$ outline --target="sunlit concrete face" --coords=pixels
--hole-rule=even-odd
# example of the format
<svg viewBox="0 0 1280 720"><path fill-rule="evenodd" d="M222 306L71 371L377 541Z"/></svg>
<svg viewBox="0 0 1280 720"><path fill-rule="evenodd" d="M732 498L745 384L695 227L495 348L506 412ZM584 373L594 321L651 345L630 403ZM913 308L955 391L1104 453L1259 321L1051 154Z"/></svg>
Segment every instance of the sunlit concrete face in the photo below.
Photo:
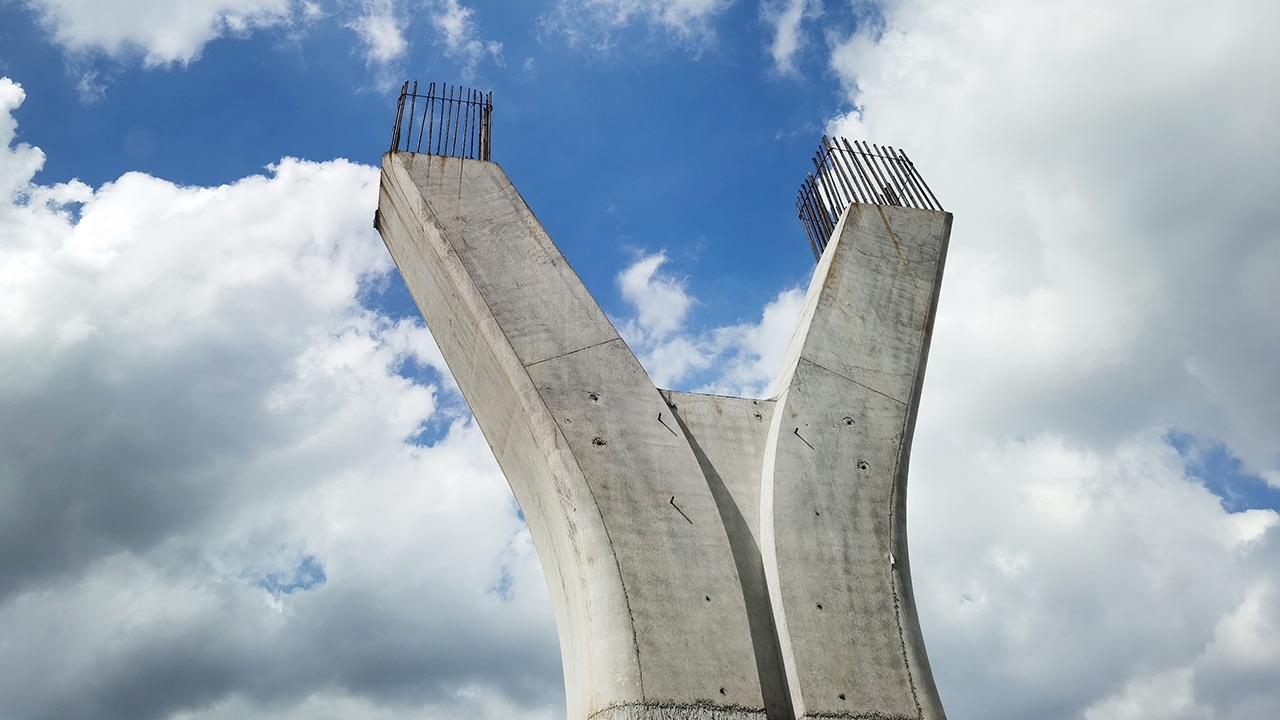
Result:
<svg viewBox="0 0 1280 720"><path fill-rule="evenodd" d="M905 500L908 455L951 220L949 213L855 204L844 215L819 264L774 397L765 401L658 390L496 163L406 153L384 155L377 225L515 494L535 540L556 611L570 720L658 719L943 718L916 619L907 562Z"/></svg>

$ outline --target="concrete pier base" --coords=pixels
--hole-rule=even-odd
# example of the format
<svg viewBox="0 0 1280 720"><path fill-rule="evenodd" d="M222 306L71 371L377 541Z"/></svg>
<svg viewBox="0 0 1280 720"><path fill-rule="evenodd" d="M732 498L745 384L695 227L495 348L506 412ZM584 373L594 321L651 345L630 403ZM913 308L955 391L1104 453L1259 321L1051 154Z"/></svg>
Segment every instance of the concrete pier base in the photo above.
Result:
<svg viewBox="0 0 1280 720"><path fill-rule="evenodd" d="M801 718L944 718L920 635L907 566L905 495L908 455L951 220L949 213L855 204L845 213L820 262L774 398L762 401L657 390L503 172L495 163L404 153L384 155L377 226L523 509L555 603L570 720L797 720Z"/></svg>

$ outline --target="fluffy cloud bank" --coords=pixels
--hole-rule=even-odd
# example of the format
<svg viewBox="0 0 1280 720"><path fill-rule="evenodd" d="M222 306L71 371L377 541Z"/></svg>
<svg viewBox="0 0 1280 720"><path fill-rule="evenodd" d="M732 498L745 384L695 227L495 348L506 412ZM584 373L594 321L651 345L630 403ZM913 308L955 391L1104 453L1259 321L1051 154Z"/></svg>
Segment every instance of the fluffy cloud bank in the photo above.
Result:
<svg viewBox="0 0 1280 720"><path fill-rule="evenodd" d="M1002 0L888 3L883 26L863 30L835 47L831 61L860 110L834 122L834 131L908 147L957 219L935 375L965 394L952 400L976 409L989 399L977 419L1002 429L1049 423L1076 432L1114 436L1166 422L1229 444L1255 474L1280 470L1280 377L1273 360L1280 352L1280 284L1280 238L1275 194L1280 185L1280 142L1263 129L1280 117L1280 89L1259 80L1261 69L1280 64L1280 50L1267 39L1280 24L1280 9L1258 2L1188 3L1177 13L1162 12L1164 3L1073 0L1031 6Z"/></svg>
<svg viewBox="0 0 1280 720"><path fill-rule="evenodd" d="M14 142L22 88L0 78L0 498L0 716L19 718L379 718L554 718L563 714L559 659L551 608L532 543L483 437L470 421L430 335L416 318L389 317L366 302L394 280L390 259L371 226L379 171L349 162L281 161L265 173L218 187L183 187L137 172L95 189L78 182L47 186L31 182L44 160L41 150ZM691 299L658 272L661 256L624 271L623 292L640 310L619 324L642 328L659 342L680 336ZM772 374L755 371L774 325L789 334L791 320L708 331L696 341L747 368L746 383Z"/></svg>
<svg viewBox="0 0 1280 720"><path fill-rule="evenodd" d="M463 420L434 344L420 323L367 310L360 298L388 282L390 260L371 226L378 170L343 161L316 164L285 159L266 173L219 187L183 187L133 172L103 186L31 184L44 157L37 148L11 144L22 90L6 79L0 82L0 480L0 715L13 718L544 717L561 703L555 631L539 566L508 491L477 429ZM431 382L405 379L405 364L418 368Z"/></svg>
<svg viewBox="0 0 1280 720"><path fill-rule="evenodd" d="M641 24L664 32L681 41L700 46L714 36L713 21L733 4L736 0L554 0L541 17L543 27L564 36L570 44L581 44L600 49L607 49L613 44L616 30L635 24Z"/></svg>
<svg viewBox="0 0 1280 720"><path fill-rule="evenodd" d="M664 251L641 257L618 276L618 284L623 298L635 312L633 317L612 319L658 387L688 389L704 392L749 397L768 397L803 305L804 293L799 287L783 290L763 309L759 321L694 331L689 327L690 311L697 303L679 279L661 270L669 261Z"/></svg>
<svg viewBox="0 0 1280 720"><path fill-rule="evenodd" d="M832 40L832 64L857 111L834 122L832 130L906 147L957 220L913 458L910 518L913 568L926 639L950 717L1229 720L1280 716L1280 532L1273 489L1280 468L1278 238L1280 92L1262 71L1277 66L1277 10L1257 1L1183 5L1075 0L1040 2L888 2L880 23ZM416 321L382 315L364 302L389 280L390 264L370 226L377 171L357 164L282 161L266 173L217 188L181 187L137 173L99 187L33 184L41 152L12 142L20 88L0 82L0 499L0 716L23 718L551 718L562 714L554 630L535 556L483 440L465 417L427 332ZM801 292L790 288L741 326L702 329L679 266L657 253L620 272L619 290L636 312L614 320L660 385L763 395L794 322ZM1205 458L1239 457L1231 487ZM600 4L641 16L661 4Z"/></svg>
<svg viewBox="0 0 1280 720"><path fill-rule="evenodd" d="M1080 0L1030 4L1000 0L884 2L882 19L834 43L830 62L857 110L833 121L831 131L907 148L956 220L913 461L912 562L929 648L952 717L1133 719L1262 717L1280 714L1280 663L1269 645L1280 619L1275 489L1280 483L1280 323L1280 232L1280 143L1264 129L1280 119L1280 90L1263 75L1280 61L1272 36L1280 24L1280 10L1259 2L1166 4ZM1241 459L1236 471L1245 502L1197 466L1196 455L1213 448Z"/></svg>
<svg viewBox="0 0 1280 720"><path fill-rule="evenodd" d="M409 48L407 32L412 24L412 2L392 0L210 0L24 0L49 31L55 43L74 56L104 55L118 59L140 55L146 67L185 65L198 60L207 44L224 36L242 36L263 29L284 27L304 31L311 23L335 16L356 34L368 64L382 67L403 58ZM473 7L459 4L458 0L432 0L428 5L431 22L446 53L462 62L464 74L470 74L485 56L501 60L501 43L480 38ZM92 86L95 77L91 70L82 83Z"/></svg>
<svg viewBox="0 0 1280 720"><path fill-rule="evenodd" d="M313 17L321 13L316 3L291 0L185 0L179 3L162 0L27 0L27 4L39 13L57 43L67 50L75 52L102 52L112 56L141 51L148 66L188 63L197 58L207 43L225 34L245 33L254 29L286 24L296 17Z"/></svg>

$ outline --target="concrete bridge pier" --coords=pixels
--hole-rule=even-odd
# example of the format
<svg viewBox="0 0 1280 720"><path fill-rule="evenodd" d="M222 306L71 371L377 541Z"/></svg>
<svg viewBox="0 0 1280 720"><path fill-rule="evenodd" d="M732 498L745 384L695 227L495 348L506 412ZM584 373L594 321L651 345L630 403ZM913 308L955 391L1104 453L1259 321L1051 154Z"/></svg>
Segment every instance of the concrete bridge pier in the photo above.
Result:
<svg viewBox="0 0 1280 720"><path fill-rule="evenodd" d="M774 397L763 401L658 390L497 164L402 151L384 155L377 225L518 500L535 541L555 607L570 720L751 720L943 718L916 617L907 562L905 495L909 451L951 221L945 212L855 202L844 212L821 258Z"/></svg>

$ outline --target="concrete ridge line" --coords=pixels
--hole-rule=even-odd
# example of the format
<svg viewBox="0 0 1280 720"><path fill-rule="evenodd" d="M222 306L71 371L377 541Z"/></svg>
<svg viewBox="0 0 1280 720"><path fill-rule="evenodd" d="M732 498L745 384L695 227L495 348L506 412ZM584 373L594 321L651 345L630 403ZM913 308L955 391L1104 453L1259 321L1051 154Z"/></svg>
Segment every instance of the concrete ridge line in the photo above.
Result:
<svg viewBox="0 0 1280 720"><path fill-rule="evenodd" d="M821 369L855 384L890 401L903 406L908 406L908 403L893 397L883 392L856 380L842 373L815 362L806 357L802 356L798 358L798 362L805 362L813 366Z"/></svg>
<svg viewBox="0 0 1280 720"><path fill-rule="evenodd" d="M524 369L529 369L546 362L564 357L588 350L617 341L623 340L619 335L614 337L553 356L539 360L523 364ZM652 381L650 381L650 386L657 390L656 386L652 386ZM630 351L628 346L628 353Z"/></svg>

